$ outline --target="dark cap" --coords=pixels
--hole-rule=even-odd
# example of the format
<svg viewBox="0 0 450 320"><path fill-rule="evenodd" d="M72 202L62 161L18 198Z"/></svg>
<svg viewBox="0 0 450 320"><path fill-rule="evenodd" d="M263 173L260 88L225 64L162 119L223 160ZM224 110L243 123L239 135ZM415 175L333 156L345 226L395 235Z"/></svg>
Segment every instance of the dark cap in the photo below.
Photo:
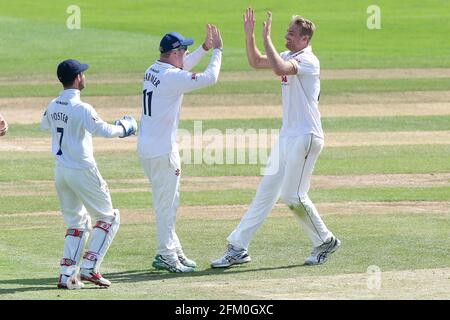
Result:
<svg viewBox="0 0 450 320"><path fill-rule="evenodd" d="M88 69L90 65L86 64L82 64L78 61L73 59L69 59L62 62L58 65L57 72L57 76L59 80L63 83L66 83L74 80L77 75L82 72Z"/></svg>
<svg viewBox="0 0 450 320"><path fill-rule="evenodd" d="M193 39L189 38L185 38L180 34L176 32L172 32L167 34L161 39L159 51L162 53L168 52L174 49L176 49L182 46L186 46L186 47L193 44L194 43Z"/></svg>

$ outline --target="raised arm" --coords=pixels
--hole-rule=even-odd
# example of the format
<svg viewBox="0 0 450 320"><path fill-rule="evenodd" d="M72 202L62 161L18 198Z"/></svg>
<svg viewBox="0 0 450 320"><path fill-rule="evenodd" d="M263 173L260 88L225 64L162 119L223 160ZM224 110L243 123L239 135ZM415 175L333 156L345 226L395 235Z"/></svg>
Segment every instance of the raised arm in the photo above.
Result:
<svg viewBox="0 0 450 320"><path fill-rule="evenodd" d="M213 50L212 56L209 64L205 71L201 73L196 73L188 72L185 70L180 70L172 74L173 80L177 85L170 89L180 93L184 93L213 85L217 83L220 71L223 44L219 29L213 25L211 25L212 44Z"/></svg>
<svg viewBox="0 0 450 320"><path fill-rule="evenodd" d="M268 14L268 18L266 22L263 22L263 35L264 45L266 52L268 62L270 66L275 74L280 76L285 75L293 75L297 74L298 69L296 64L295 64L290 61L286 61L281 58L279 54L276 50L272 42L270 32L271 32L272 14L269 10Z"/></svg>
<svg viewBox="0 0 450 320"><path fill-rule="evenodd" d="M246 49L247 53L248 61L251 67L259 69L262 68L270 68L270 65L268 61L267 56L261 54L259 50L256 45L254 33L254 29L255 19L254 12L252 8L247 8L247 9L243 17L245 37L246 37Z"/></svg>
<svg viewBox="0 0 450 320"><path fill-rule="evenodd" d="M189 71L196 66L205 55L207 51L208 51L213 47L212 42L212 25L208 24L206 26L206 34L205 41L196 50L191 53L190 53L184 58L183 65L183 69L187 71Z"/></svg>

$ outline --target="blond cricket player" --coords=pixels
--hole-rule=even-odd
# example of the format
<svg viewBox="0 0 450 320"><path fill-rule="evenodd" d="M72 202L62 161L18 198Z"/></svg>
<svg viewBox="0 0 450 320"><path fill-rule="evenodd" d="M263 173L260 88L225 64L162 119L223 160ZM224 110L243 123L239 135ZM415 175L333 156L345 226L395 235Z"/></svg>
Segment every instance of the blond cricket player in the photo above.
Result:
<svg viewBox="0 0 450 320"><path fill-rule="evenodd" d="M174 32L166 34L160 42L160 58L145 71L142 96L142 110L138 140L138 154L145 174L148 178L152 189L153 204L155 216L158 244L156 256L152 264L156 269L163 269L173 272L193 272L197 263L185 256L175 228L177 209L179 205L181 164L176 138L180 115L180 111L184 93L213 85L217 82L221 65L222 49L222 41L219 30L215 26L207 25L207 34L205 42L189 55L186 47L193 44L193 40L184 38L181 34ZM203 73L195 73L190 71L210 49L213 49L209 65Z"/></svg>
<svg viewBox="0 0 450 320"><path fill-rule="evenodd" d="M268 11L268 19L263 25L263 37L266 54L262 55L255 45L254 30L255 19L253 10L249 7L244 14L244 27L248 60L251 66L258 69L265 68L270 69L281 78L283 109L283 119L279 139L273 149L267 168L267 172L260 183L255 197L239 224L227 238L229 245L224 255L211 263L211 267L222 268L251 261L248 251L250 242L280 197L294 213L313 245L313 249L305 264L310 265L322 264L339 248L340 242L326 226L308 195L311 176L316 162L324 144L324 138L318 106L320 93L320 68L319 61L312 51L310 44L315 28L313 22L294 15L285 37L287 50L279 55L272 43L270 35L272 19L272 14Z"/></svg>
<svg viewBox="0 0 450 320"><path fill-rule="evenodd" d="M101 287L109 287L111 283L100 274L100 266L112 241L118 230L120 222L119 210L113 208L108 187L99 172L93 154L92 136L99 136L108 138L119 137L126 137L137 132L137 123L132 117L126 116L116 121L114 125L109 124L100 119L94 108L90 105L81 101L80 92L84 87L85 78L84 71L88 69L88 64L81 64L76 60L70 59L62 62L58 65L57 74L58 78L65 88L57 98L51 101L43 116L41 123L41 129L52 133L52 152L56 158L55 175L55 184L64 220L68 228L65 236L63 257L60 263L60 274L57 287L61 289L79 289L84 286L81 280L89 281ZM92 233L89 247L82 258L82 254L90 233ZM91 220L95 220L93 230L91 226Z"/></svg>

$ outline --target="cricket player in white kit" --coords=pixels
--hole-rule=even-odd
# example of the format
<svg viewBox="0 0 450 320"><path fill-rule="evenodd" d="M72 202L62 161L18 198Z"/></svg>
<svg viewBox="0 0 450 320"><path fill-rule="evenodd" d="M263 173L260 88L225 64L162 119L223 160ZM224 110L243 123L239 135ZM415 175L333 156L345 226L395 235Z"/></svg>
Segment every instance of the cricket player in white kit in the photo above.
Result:
<svg viewBox="0 0 450 320"><path fill-rule="evenodd" d="M254 35L254 12L250 7L244 15L244 26L248 59L251 66L255 68L271 68L275 74L281 77L283 109L283 119L279 139L271 154L266 173L259 186L254 200L236 228L227 238L229 245L224 255L211 263L211 267L227 267L252 261L248 253L248 247L255 233L262 224L280 197L295 214L304 230L313 243L313 251L304 263L308 265L315 265L325 263L330 255L340 247L340 241L328 230L314 205L308 197L311 176L316 162L324 144L324 139L318 107L320 91L320 68L319 61L312 51L310 43L315 27L313 23L298 16L294 16L285 35L287 52L278 53L272 43L270 35L272 16L268 11L268 19L263 25L263 38L266 55L262 55L256 46Z"/></svg>
<svg viewBox="0 0 450 320"><path fill-rule="evenodd" d="M152 190L153 203L156 220L156 226L158 242L157 254L151 266L159 269L164 269L173 272L193 272L196 266L195 261L187 258L183 252L181 244L175 229L177 209L179 205L180 191L180 159L177 141L177 133L183 94L191 91L213 85L217 82L221 66L222 46L222 41L219 30L215 26L207 25L207 34L205 42L192 53L187 54L187 47L193 44L193 40L184 38L181 34L174 32L165 35L160 42L160 58L146 70L143 85L142 110L138 140L138 153L144 171L149 180ZM190 72L210 48L214 48L209 65L203 73Z"/></svg>
<svg viewBox="0 0 450 320"><path fill-rule="evenodd" d="M116 125L111 125L101 120L92 106L80 100L80 92L84 87L85 76L84 71L88 69L88 64L81 64L77 60L69 59L60 63L57 70L57 75L64 87L59 97L51 101L42 118L41 125L42 130L51 131L52 135L52 152L56 157L55 176L55 184L64 220L68 227L65 238L63 257L60 264L60 275L57 287L61 289L79 289L84 286L81 280L86 280L103 287L110 287L110 282L102 276L99 270L103 259L119 227L120 221L119 210L113 208L108 187L99 172L93 154L92 135L109 138L116 137L125 137L135 133L137 129L137 123L132 117L128 116L116 121ZM92 230L92 234L89 248L84 254L79 273L78 270L84 247ZM93 232L91 225L91 216L95 222Z"/></svg>
<svg viewBox="0 0 450 320"><path fill-rule="evenodd" d="M3 116L4 115L0 114L0 136L2 136L6 134L8 130L8 124L6 120Z"/></svg>

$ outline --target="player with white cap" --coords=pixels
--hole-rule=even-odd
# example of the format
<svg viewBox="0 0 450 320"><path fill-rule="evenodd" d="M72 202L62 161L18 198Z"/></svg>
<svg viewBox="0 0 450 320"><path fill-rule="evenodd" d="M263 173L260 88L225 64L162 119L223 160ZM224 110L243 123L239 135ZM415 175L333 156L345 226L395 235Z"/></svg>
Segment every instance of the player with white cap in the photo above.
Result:
<svg viewBox="0 0 450 320"><path fill-rule="evenodd" d="M207 34L205 42L196 50L188 55L187 47L193 44L193 40L184 38L181 34L174 32L164 35L160 43L160 58L146 70L143 83L141 125L138 137L138 153L143 169L151 184L158 242L157 254L152 264L156 269L163 269L173 272L192 272L197 264L192 260L188 259L183 252L181 244L175 230L176 212L179 205L181 163L176 139L182 101L184 93L212 85L217 82L221 65L222 47L222 41L219 30L215 26L207 25ZM205 71L201 73L190 72L210 48L214 48L210 62Z"/></svg>
<svg viewBox="0 0 450 320"><path fill-rule="evenodd" d="M84 88L85 78L84 72L89 66L73 59L69 59L59 63L57 70L57 75L64 88L60 95L49 104L43 116L41 123L42 130L51 131L52 135L52 152L56 158L55 175L55 184L64 220L68 227L65 238L63 257L60 264L60 275L57 287L63 289L80 289L85 285L79 280L86 280L103 287L110 287L110 282L102 276L99 270L103 259L119 227L120 221L119 210L113 208L108 187L99 172L93 154L92 135L109 138L116 137L126 137L137 132L137 123L132 117L126 116L116 121L114 126L101 120L92 106L80 100L80 91ZM85 253L80 267L81 256L91 231L92 233L89 249ZM91 216L95 221L93 232L91 226Z"/></svg>

